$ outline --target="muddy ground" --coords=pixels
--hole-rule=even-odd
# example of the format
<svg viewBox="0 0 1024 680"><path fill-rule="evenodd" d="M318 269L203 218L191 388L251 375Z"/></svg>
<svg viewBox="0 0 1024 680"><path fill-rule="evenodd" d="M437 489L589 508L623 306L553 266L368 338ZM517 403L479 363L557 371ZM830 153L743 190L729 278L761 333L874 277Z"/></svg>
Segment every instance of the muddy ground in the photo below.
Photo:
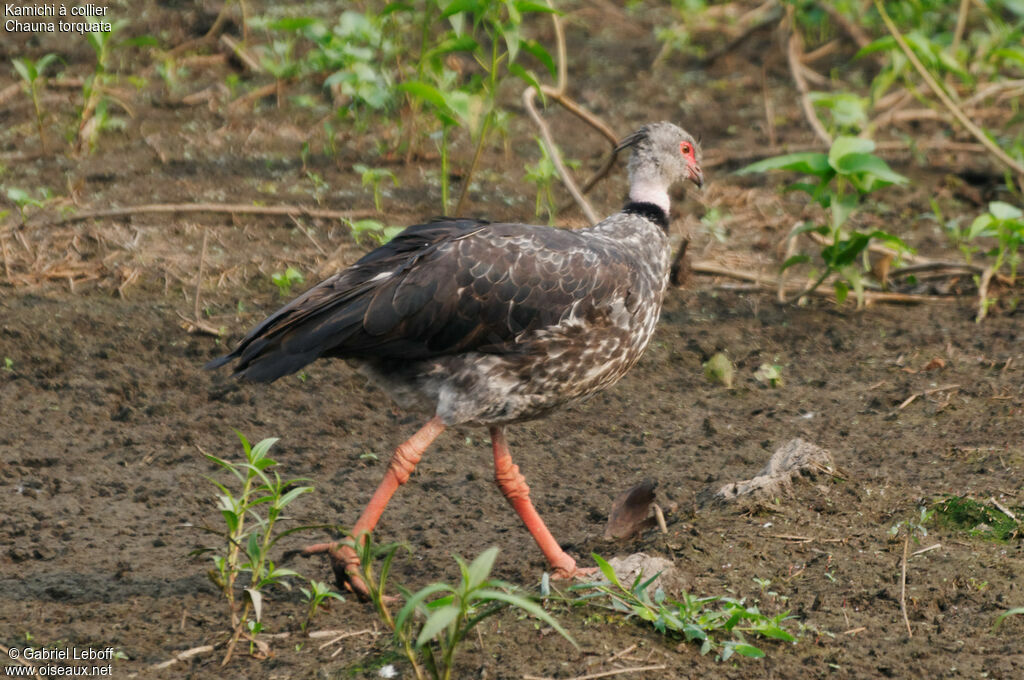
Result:
<svg viewBox="0 0 1024 680"><path fill-rule="evenodd" d="M0 178L6 187L49 187L57 198L4 227L6 269L0 287L0 408L0 645L115 650L114 677L371 678L387 663L412 678L369 606L350 598L318 614L309 630L368 631L328 646L303 634L304 605L295 591L271 590L265 622L273 657L260 661L242 649L221 669L222 648L157 670L180 651L224 642L229 625L226 605L206 575L209 558L189 555L214 540L197 527L217 525L212 467L200 451L237 459L236 427L252 440L280 437L273 451L287 476L310 477L317 490L291 506L294 524L351 523L382 474L391 449L419 426L343 363L321 363L270 386L237 385L201 367L283 301L269 275L292 265L312 279L365 253L337 220L214 214L144 214L55 224L63 213L148 203L317 204L311 170L327 184L319 208L370 211L373 201L351 164L388 165L401 182L385 196L383 221L401 225L437 213L436 157L405 164L376 157L373 135L342 128L335 154L323 153L322 110L277 106L272 98L230 113L217 86L238 66L226 61L196 62L182 91L168 92L142 52L131 52L118 68L152 78L136 94L125 130L104 133L94 154L74 159L63 145L62 131L75 129L77 90L48 89L44 95L54 150L40 150L30 103L20 96L0 111ZM672 559L691 594L742 597L771 614L790 609L796 644L762 642L766 659L724 661L603 610L549 602L549 609L581 645L578 650L549 630L509 613L487 620L461 652L457 678L571 677L645 665L662 667L623 678L1018 678L1024 676L1023 616L992 629L998 614L1024 604L1024 554L1019 537L1003 544L930 523L906 563L907 633L899 607L902 543L888 531L948 494L1024 507L1024 338L1021 313L1004 303L977 325L975 297L861 310L817 297L802 305L778 305L772 292L738 290L730 279L696 275L668 293L660 327L641 364L614 388L545 420L510 428L510 443L540 511L565 548L589 565L592 551L607 557L643 551ZM665 12L630 18L604 3L574 4L569 37L573 94L622 133L648 120L675 119L704 138L710 187L676 202L675 238L688 232L695 259L771 271L776 245L805 207L776 191L775 178L735 178L736 157L765 145L761 59L783 143L811 143L774 34L766 30L704 69L679 56L651 70L659 47L649 36ZM394 579L412 588L458 575L451 553L472 557L493 544L501 549L494 575L533 590L546 565L494 485L486 431L454 427L437 442L382 518L378 539L407 541L413 551L396 561ZM884 225L935 260L959 257L928 213L932 195L950 216L978 213L967 197L999 195L983 160L942 156L920 159L894 154L889 162L915 179L909 187L890 190L861 220ZM532 221L534 188L522 182L522 164L535 161L534 133L511 88L508 146L489 151L467 214ZM831 450L838 472L797 481L791 492L752 507L701 505L700 492L755 475L776 448L798 436ZM657 480L660 501L677 504L665 535L654 531L619 544L601 538L612 498L641 479ZM134 35L162 26L170 45L201 34L213 19L209 8L144 2L130 13ZM89 46L21 37L0 47L0 60L61 50L68 78L86 75ZM568 155L595 169L604 150L600 139L560 113L548 116ZM733 390L706 381L700 364L722 350L737 366ZM622 168L592 195L602 214L622 203ZM761 363L780 365L785 384L773 390L753 378ZM227 333L219 340L192 325L199 260L202 322ZM288 564L308 576L329 580L328 564L315 560ZM724 241L714 238L698 219L717 207ZM326 536L311 531L282 540L280 553ZM182 97L212 85L214 98L186 103ZM958 191L965 167L979 184ZM578 226L583 220L571 209L559 221ZM306 140L313 150L304 166L299 153ZM465 162L471 150L463 141L455 157Z"/></svg>

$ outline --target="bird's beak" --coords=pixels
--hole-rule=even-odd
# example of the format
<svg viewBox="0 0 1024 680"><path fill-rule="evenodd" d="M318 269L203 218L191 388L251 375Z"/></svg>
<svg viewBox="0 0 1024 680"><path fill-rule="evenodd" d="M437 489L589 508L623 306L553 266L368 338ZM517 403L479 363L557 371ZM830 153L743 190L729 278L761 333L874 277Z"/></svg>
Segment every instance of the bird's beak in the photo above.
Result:
<svg viewBox="0 0 1024 680"><path fill-rule="evenodd" d="M702 170L698 164L689 165L689 178L697 187L702 189L704 184L704 178Z"/></svg>

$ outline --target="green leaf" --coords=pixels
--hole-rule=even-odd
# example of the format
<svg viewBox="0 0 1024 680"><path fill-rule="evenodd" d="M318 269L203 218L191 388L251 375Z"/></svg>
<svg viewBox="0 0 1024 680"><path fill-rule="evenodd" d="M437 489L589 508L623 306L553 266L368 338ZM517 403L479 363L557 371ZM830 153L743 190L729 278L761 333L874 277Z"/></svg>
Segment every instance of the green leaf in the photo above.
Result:
<svg viewBox="0 0 1024 680"><path fill-rule="evenodd" d="M1017 607L1002 613L996 620L994 624L994 629L998 627L1005 619L1011 616L1024 615L1024 607Z"/></svg>
<svg viewBox="0 0 1024 680"><path fill-rule="evenodd" d="M12 63L19 76L28 83L32 83L36 78L36 71L34 63L28 59L13 59Z"/></svg>
<svg viewBox="0 0 1024 680"><path fill-rule="evenodd" d="M792 642L796 640L794 636L784 629L775 625L769 625L757 628L756 632L765 637L775 639Z"/></svg>
<svg viewBox="0 0 1024 680"><path fill-rule="evenodd" d="M766 655L762 650L752 645L745 643L726 643L734 652L748 658L762 658Z"/></svg>
<svg viewBox="0 0 1024 680"><path fill-rule="evenodd" d="M509 63L508 68L509 72L513 75L524 81L527 85L531 86L536 90L538 94L541 94L541 86L535 75L530 71L524 68L519 63Z"/></svg>
<svg viewBox="0 0 1024 680"><path fill-rule="evenodd" d="M613 568L607 561L595 553L591 553L593 559L594 559L602 573L608 581L621 589L625 590Z"/></svg>
<svg viewBox="0 0 1024 680"><path fill-rule="evenodd" d="M486 581L490 573L499 550L497 547L490 547L478 556L468 567L468 590L474 590Z"/></svg>
<svg viewBox="0 0 1024 680"><path fill-rule="evenodd" d="M547 69L552 78L557 78L557 67L550 53L540 43L535 40L530 39L521 42L520 46L521 50L531 55L542 63Z"/></svg>
<svg viewBox="0 0 1024 680"><path fill-rule="evenodd" d="M851 153L838 158L834 166L839 173L845 175L864 175L866 179L875 180L867 184L866 192L877 187L880 182L888 184L903 184L909 181L906 177L897 173L890 168L883 159L869 153Z"/></svg>
<svg viewBox="0 0 1024 680"><path fill-rule="evenodd" d="M448 591L452 591L451 586L441 583L434 583L423 588L407 599L405 604L395 619L395 626L396 630L401 630L404 626L411 615L429 597L439 592Z"/></svg>
<svg viewBox="0 0 1024 680"><path fill-rule="evenodd" d="M841 305L847 297L849 292L849 288L845 282L837 279L834 283L834 288L838 304Z"/></svg>
<svg viewBox="0 0 1024 680"><path fill-rule="evenodd" d="M429 615L420 632L415 643L415 647L422 647L428 642L432 640L450 625L454 623L460 613L459 607L453 604L449 604L436 610Z"/></svg>
<svg viewBox="0 0 1024 680"><path fill-rule="evenodd" d="M811 260L810 256L803 254L798 254L790 257L781 265L780 272L785 270L792 266L810 261Z"/></svg>
<svg viewBox="0 0 1024 680"><path fill-rule="evenodd" d="M563 13L545 4L540 3L527 0L517 0L514 4L515 8L521 13L552 13L561 16Z"/></svg>
<svg viewBox="0 0 1024 680"><path fill-rule="evenodd" d="M576 647L580 647L567 631L546 611L538 604L526 598L511 593L490 589L477 591L475 600L491 601L495 600L504 602L512 606L522 610L550 626Z"/></svg>
<svg viewBox="0 0 1024 680"><path fill-rule="evenodd" d="M990 229L996 220L992 214L988 213L983 213L974 219L966 235L966 240L971 240L980 236L986 236L991 235Z"/></svg>
<svg viewBox="0 0 1024 680"><path fill-rule="evenodd" d="M771 170L788 170L822 177L828 175L831 171L828 160L828 156L822 153L814 152L801 152L769 158L752 164L738 170L736 174L746 174Z"/></svg>
<svg viewBox="0 0 1024 680"><path fill-rule="evenodd" d="M842 171L838 164L840 159L849 154L869 154L875 150L875 144L872 140L844 135L836 138L833 142L828 155L828 163L838 171Z"/></svg>
<svg viewBox="0 0 1024 680"><path fill-rule="evenodd" d="M1019 219L1024 216L1024 212L1015 206L1005 202L999 201L992 201L989 205L989 211L997 220L1012 220Z"/></svg>
<svg viewBox="0 0 1024 680"><path fill-rule="evenodd" d="M480 0L452 0L445 8L441 14L441 18L447 18L455 14L466 12L478 12L480 8Z"/></svg>

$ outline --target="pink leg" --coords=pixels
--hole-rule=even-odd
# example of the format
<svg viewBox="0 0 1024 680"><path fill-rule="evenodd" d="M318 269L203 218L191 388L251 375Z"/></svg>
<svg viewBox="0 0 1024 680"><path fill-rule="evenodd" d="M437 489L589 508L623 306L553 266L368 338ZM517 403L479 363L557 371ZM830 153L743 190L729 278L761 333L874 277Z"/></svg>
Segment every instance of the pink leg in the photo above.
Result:
<svg viewBox="0 0 1024 680"><path fill-rule="evenodd" d="M505 496L521 518L553 569L555 578L571 578L592 574L597 570L593 568L578 568L574 559L561 548L548 529L534 507L529 497L529 488L517 465L512 462L503 427L490 427L494 457L496 482Z"/></svg>
<svg viewBox="0 0 1024 680"><path fill-rule="evenodd" d="M410 438L396 449L383 479L352 530L352 535L362 541L375 527L389 501L399 486L406 483L427 448L446 428L440 417L435 416ZM335 573L340 585L344 585L361 596L368 596L367 587L359 575L360 565L357 553L353 546L339 543L322 543L307 547L303 552L308 555L326 552L332 557Z"/></svg>

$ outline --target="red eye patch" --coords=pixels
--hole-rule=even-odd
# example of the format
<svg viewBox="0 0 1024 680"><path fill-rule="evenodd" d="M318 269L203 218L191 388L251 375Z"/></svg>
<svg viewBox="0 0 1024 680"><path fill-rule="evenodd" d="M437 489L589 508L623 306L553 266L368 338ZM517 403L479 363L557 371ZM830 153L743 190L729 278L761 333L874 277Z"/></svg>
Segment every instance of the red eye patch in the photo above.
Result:
<svg viewBox="0 0 1024 680"><path fill-rule="evenodd" d="M693 146L688 142L680 142L680 152L685 156L692 158L694 153Z"/></svg>

